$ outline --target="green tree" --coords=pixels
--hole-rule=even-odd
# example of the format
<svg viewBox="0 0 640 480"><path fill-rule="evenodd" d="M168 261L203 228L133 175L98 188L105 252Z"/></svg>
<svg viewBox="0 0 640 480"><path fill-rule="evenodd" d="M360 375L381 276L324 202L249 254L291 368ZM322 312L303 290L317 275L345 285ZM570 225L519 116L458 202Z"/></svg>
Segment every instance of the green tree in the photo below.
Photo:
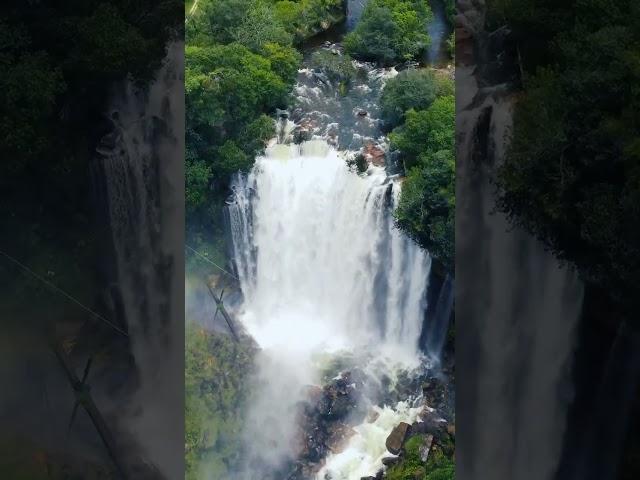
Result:
<svg viewBox="0 0 640 480"><path fill-rule="evenodd" d="M418 158L422 153L437 152L443 150L453 151L454 147L455 123L455 100L453 95L437 98L427 110L419 111L411 110L406 113L406 120L405 124L395 129L390 136L392 148L400 150L404 156L405 169L409 170L418 163Z"/></svg>
<svg viewBox="0 0 640 480"><path fill-rule="evenodd" d="M261 49L262 53L271 63L272 70L287 84L291 84L295 81L302 58L302 56L298 51L291 47L286 45L282 45L278 43L268 42L263 45Z"/></svg>
<svg viewBox="0 0 640 480"><path fill-rule="evenodd" d="M396 222L399 228L422 247L429 251L431 255L438 259L448 268L453 268L453 262L455 247L455 164L453 152L449 150L441 150L434 153L422 154L419 158L416 166L409 170L407 177L403 183L399 204L395 212Z"/></svg>
<svg viewBox="0 0 640 480"><path fill-rule="evenodd" d="M200 124L224 128L228 132L238 132L260 112L269 111L285 104L289 88L288 84L272 70L271 62L266 58L252 52L244 46L235 44L205 47L187 46L185 50L187 66L185 76L188 119Z"/></svg>
<svg viewBox="0 0 640 480"><path fill-rule="evenodd" d="M206 203L209 186L212 175L211 166L201 159L195 158L189 158L189 151L185 163L185 205L188 210L193 210L202 206Z"/></svg>
<svg viewBox="0 0 640 480"><path fill-rule="evenodd" d="M534 13L532 1L520 0L511 4L495 2L498 13L493 19L503 19L511 24L521 53L524 91L515 107L511 139L498 179L500 208L512 221L538 237L558 256L576 266L584 280L606 290L623 308L635 310L638 304L640 279L640 154L640 93L636 87L640 82L640 19L640 4L631 1L609 2L601 0L583 0L558 4L544 1Z"/></svg>
<svg viewBox="0 0 640 480"><path fill-rule="evenodd" d="M438 87L434 73L426 69L409 69L401 72L395 77L387 82L381 96L380 103L382 111L382 115L388 127L392 128L400 124L404 118L405 112L411 109L420 110L428 108L434 101L438 92Z"/></svg>
<svg viewBox="0 0 640 480"><path fill-rule="evenodd" d="M262 52L263 47L268 43L284 45L291 45L293 38L280 22L274 13L272 5L268 5L260 2L255 2L247 12L241 23L232 33L234 40L239 43L258 53Z"/></svg>
<svg viewBox="0 0 640 480"><path fill-rule="evenodd" d="M349 54L386 65L401 61L419 58L426 50L431 42L425 27L432 18L432 13L426 0L371 0L364 9L361 20L353 31L346 36L344 40L345 49Z"/></svg>

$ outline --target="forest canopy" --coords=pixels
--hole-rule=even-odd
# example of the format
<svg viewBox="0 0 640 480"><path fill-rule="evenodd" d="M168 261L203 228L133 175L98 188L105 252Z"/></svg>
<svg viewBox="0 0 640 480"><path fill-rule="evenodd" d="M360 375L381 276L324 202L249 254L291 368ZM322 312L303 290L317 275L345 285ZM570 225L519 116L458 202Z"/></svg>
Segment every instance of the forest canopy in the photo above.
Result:
<svg viewBox="0 0 640 480"><path fill-rule="evenodd" d="M434 16L427 0L372 0L367 3L360 21L354 30L345 37L344 44L346 52L358 58L371 61L375 61L383 65L389 65L403 61L420 59L430 45L431 40L427 32L427 26Z"/></svg>
<svg viewBox="0 0 640 480"><path fill-rule="evenodd" d="M584 279L609 291L613 297L637 303L640 283L640 92L640 3L629 0L611 2L599 0L580 0L560 2L524 0L512 1L492 0L491 5L494 12L490 20L495 27L506 22L513 30L514 40L520 49L523 92L515 108L511 143L499 175L500 207L513 221L538 237L558 256L576 265Z"/></svg>

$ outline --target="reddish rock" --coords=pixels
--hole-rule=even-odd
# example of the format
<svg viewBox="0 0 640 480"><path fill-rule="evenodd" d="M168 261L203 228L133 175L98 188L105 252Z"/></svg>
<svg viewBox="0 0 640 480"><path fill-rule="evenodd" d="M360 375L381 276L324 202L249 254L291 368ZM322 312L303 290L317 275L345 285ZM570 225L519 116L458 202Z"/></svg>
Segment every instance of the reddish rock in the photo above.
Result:
<svg viewBox="0 0 640 480"><path fill-rule="evenodd" d="M384 150L380 145L372 143L367 143L363 149L363 154L367 162L372 164L376 166L385 166L385 156L386 154Z"/></svg>

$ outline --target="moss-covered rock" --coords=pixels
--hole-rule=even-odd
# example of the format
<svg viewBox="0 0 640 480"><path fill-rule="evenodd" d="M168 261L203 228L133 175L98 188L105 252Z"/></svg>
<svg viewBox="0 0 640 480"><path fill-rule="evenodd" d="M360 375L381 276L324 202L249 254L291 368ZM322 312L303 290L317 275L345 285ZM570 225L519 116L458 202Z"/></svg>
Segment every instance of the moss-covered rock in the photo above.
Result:
<svg viewBox="0 0 640 480"><path fill-rule="evenodd" d="M455 445L452 437L443 444L439 441L428 444L428 435L413 435L406 441L399 461L387 470L384 477L388 480L451 480L455 479L454 453ZM428 450L426 461L422 461L425 455L426 446Z"/></svg>

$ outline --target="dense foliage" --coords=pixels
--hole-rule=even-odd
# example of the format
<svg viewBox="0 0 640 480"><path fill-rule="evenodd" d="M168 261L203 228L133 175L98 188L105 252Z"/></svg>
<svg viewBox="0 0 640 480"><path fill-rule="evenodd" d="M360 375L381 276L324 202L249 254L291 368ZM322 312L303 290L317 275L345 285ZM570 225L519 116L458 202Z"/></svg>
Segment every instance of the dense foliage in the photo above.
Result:
<svg viewBox="0 0 640 480"><path fill-rule="evenodd" d="M250 375L253 365L253 351L251 346L233 341L231 336L209 332L190 322L186 329L185 372L185 423L186 479L191 480L201 478L201 473L206 470L207 478L230 478L230 472L236 467L242 451L240 434L242 426L244 404L247 394L245 380Z"/></svg>
<svg viewBox="0 0 640 480"><path fill-rule="evenodd" d="M110 128L104 117L113 87L129 77L145 87L164 58L166 43L181 33L183 4L178 0L128 2L123 0L72 0L63 2L48 0L33 2L5 0L0 11L0 177L2 231L0 235L0 248L45 274L47 270L56 271L56 285L76 293L86 290L96 276L95 259L96 244L102 234L94 223L89 168L98 141ZM2 262L0 269L3 283L15 284L15 269ZM24 292L34 295L32 287Z"/></svg>
<svg viewBox="0 0 640 480"><path fill-rule="evenodd" d="M560 257L574 263L586 280L604 287L620 300L638 306L640 278L640 88L640 3L633 1L580 0L561 2L522 0L508 2L495 0L491 2L493 23L497 26L506 21L513 29L522 61L524 92L516 106L511 141L499 178L500 206L514 222L536 235Z"/></svg>
<svg viewBox="0 0 640 480"><path fill-rule="evenodd" d="M62 162L67 162L66 167L81 167L81 164L71 164L70 151L78 143L71 140L87 130L86 120L92 108L104 107L104 94L113 82L131 75L140 80L149 80L165 54L165 46L183 9L180 1L155 2L141 1L134 5L123 1L102 2L96 1L41 2L36 3L12 2L4 6L0 21L0 108L3 113L0 122L0 153L4 159L1 178L6 181L34 166L40 169L59 167ZM59 152L59 158L51 158L53 152ZM139 20L143 12L146 21ZM75 158L79 162L87 160Z"/></svg>
<svg viewBox="0 0 640 480"><path fill-rule="evenodd" d="M398 227L434 256L448 268L453 267L455 228L455 163L454 146L455 124L455 106L452 80L441 74L426 70L409 70L400 74L386 85L381 100L383 115L386 121L394 125L404 120L403 124L396 127L390 135L391 147L401 151L406 175L398 207L395 213Z"/></svg>
<svg viewBox="0 0 640 480"><path fill-rule="evenodd" d="M388 129L398 126L404 119L406 112L412 109L417 110L428 109L438 96L447 95L453 95L453 83L447 79L435 74L431 69L408 69L403 71L387 82L381 96L380 102L383 119Z"/></svg>
<svg viewBox="0 0 640 480"><path fill-rule="evenodd" d="M365 7L360 21L354 30L345 37L344 44L347 53L363 59L387 65L406 60L419 59L423 56L430 44L430 39L426 29L433 16L427 0L370 0Z"/></svg>
<svg viewBox="0 0 640 480"><path fill-rule="evenodd" d="M185 75L186 105L186 197L188 240L196 243L203 231L213 232L222 228L221 205L228 192L231 177L236 172L250 170L256 156L275 133L274 123L269 116L278 108L286 108L301 58L295 47L296 43L344 18L340 0L273 1L269 0L201 0L187 20L186 70Z"/></svg>

